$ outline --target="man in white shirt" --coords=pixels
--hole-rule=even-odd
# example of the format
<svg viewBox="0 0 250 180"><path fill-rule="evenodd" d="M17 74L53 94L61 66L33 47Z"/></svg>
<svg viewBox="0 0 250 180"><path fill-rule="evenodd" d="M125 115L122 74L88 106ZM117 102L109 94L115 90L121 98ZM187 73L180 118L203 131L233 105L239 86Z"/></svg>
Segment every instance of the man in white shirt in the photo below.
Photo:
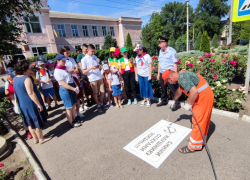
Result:
<svg viewBox="0 0 250 180"><path fill-rule="evenodd" d="M87 75L91 86L93 90L93 96L95 101L97 105L98 112L102 112L104 107L103 108L104 91L105 93L104 87L103 78L100 71L102 68L99 64L99 59L94 55L95 53L95 47L91 44L89 44L88 47L88 52L81 61L82 67L82 72L86 75ZM98 94L100 91L100 103L98 100Z"/></svg>

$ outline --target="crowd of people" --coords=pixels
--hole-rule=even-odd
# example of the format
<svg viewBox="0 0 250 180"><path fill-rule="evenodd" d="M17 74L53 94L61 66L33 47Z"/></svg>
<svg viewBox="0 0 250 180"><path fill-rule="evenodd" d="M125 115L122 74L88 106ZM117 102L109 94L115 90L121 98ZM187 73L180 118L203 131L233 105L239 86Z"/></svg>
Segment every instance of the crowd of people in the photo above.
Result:
<svg viewBox="0 0 250 180"><path fill-rule="evenodd" d="M45 56L38 56L36 63L31 63L26 60L18 61L14 68L11 67L7 68L8 78L5 85L5 93L10 96L15 112L21 115L28 139L33 138L35 143L43 143L51 139L51 137L44 137L42 131L47 119L48 115L47 111L58 107L58 100L62 100L66 110L66 116L71 128L80 127L84 120L84 116L81 112L95 104L99 113L114 106L117 110L125 108L121 103L122 98L125 99L128 106L132 105L132 100L134 105L138 104L136 85L137 81L139 84L140 97L143 99L139 106L151 107L151 98L153 98L152 79L152 59L143 45L139 44L133 49L138 55L134 58L129 56L126 47L119 48L111 47L108 60L100 60L95 55L95 46L83 44L81 49L77 50L78 54L76 60L70 57L70 47L64 46L60 49L60 54L56 55L55 60L47 60ZM173 111L179 110L180 106L178 99L183 91L189 96L188 92L192 92L194 87L198 86L202 86L203 90L209 86L203 87L205 80L200 85L198 80L203 78L195 73L184 72L179 76L177 73L177 54L174 48L168 46L168 37L159 36L159 46L161 49L159 53L158 74L157 79L160 82L162 91L161 100L157 107L168 105L167 92L167 85L169 88L174 101L170 102L170 106ZM189 145L179 151L189 153L193 147L196 151L195 141L200 142L201 137L196 128ZM209 101L209 108L206 108L207 116L205 117L204 130L207 134L208 127L207 124L210 120L211 116L210 112L212 101ZM195 105L197 96L190 101L189 106L183 107L188 110ZM204 118L200 112L199 117ZM52 108L52 101L55 103ZM85 99L87 100L86 106Z"/></svg>

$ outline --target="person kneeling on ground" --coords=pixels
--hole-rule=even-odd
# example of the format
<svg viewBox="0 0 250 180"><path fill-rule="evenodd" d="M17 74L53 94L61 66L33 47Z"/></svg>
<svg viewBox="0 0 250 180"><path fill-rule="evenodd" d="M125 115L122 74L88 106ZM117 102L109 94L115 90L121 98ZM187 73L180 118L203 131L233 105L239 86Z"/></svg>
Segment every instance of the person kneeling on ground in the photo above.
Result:
<svg viewBox="0 0 250 180"><path fill-rule="evenodd" d="M190 141L188 145L180 149L178 151L185 154L197 151L202 150L202 147L206 145L208 131L211 118L211 116L214 100L214 95L212 90L204 78L200 74L188 71L185 71L178 73L168 68L162 75L165 85L166 83L175 84L178 82L179 88L175 93L173 101L170 101L169 104L171 109L175 109L177 101L176 101L181 95L183 93L189 97L187 102L184 106L185 109L192 112L194 114L198 121L202 131L205 139L204 140L202 134L200 131L197 123L194 117L192 117L193 128L190 137Z"/></svg>
<svg viewBox="0 0 250 180"><path fill-rule="evenodd" d="M110 92L114 91L113 92L112 95L113 95L117 108L117 109L124 108L121 104L121 97L122 91L124 87L123 86L123 80L120 74L119 73L119 72L115 65L112 65L110 68L111 73L108 76L108 80Z"/></svg>
<svg viewBox="0 0 250 180"><path fill-rule="evenodd" d="M77 118L75 109L77 104L77 95L75 94L79 93L79 89L78 88L74 83L74 81L72 75L67 71L67 67L65 66L67 58L61 54L58 54L55 58L55 59L57 62L57 64L55 68L54 75L55 79L58 81L60 86L59 93L62 100L66 109L66 116L70 124L70 127L73 128L81 126L81 124L82 120Z"/></svg>

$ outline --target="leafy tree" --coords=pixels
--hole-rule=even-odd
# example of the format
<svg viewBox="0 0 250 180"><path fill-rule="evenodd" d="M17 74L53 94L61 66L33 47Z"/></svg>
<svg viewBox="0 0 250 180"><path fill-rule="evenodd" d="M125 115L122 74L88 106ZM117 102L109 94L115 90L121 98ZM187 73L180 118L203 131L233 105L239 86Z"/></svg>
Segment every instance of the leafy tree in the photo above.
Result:
<svg viewBox="0 0 250 180"><path fill-rule="evenodd" d="M246 21L242 26L242 28L240 32L240 38L243 40L248 41L250 37L250 30L249 32L250 26L250 21Z"/></svg>
<svg viewBox="0 0 250 180"><path fill-rule="evenodd" d="M176 44L176 42L173 35L172 36L171 34L170 39L168 43L168 45L174 48L175 50L176 48L175 42Z"/></svg>
<svg viewBox="0 0 250 180"><path fill-rule="evenodd" d="M109 32L105 37L104 42L104 46L103 44L102 49L110 49L110 47L117 47L117 40L112 38L112 37Z"/></svg>
<svg viewBox="0 0 250 180"><path fill-rule="evenodd" d="M241 34L240 33L242 29L242 26L248 21L244 21L242 22L234 22L232 28L232 32L233 36L232 34L233 38L232 36L234 42L238 40L239 39L240 39Z"/></svg>
<svg viewBox="0 0 250 180"><path fill-rule="evenodd" d="M161 25L165 27L163 29L164 35L169 36L173 34L174 38L177 39L181 36L186 32L186 23L187 17L186 4L179 2L173 1L175 2L170 2L163 7L160 13L161 19ZM190 5L189 12L189 21L192 22L193 22L194 17L193 10L193 9Z"/></svg>
<svg viewBox="0 0 250 180"><path fill-rule="evenodd" d="M130 33L128 33L126 39L126 48L129 49L132 47L133 47L131 38Z"/></svg>
<svg viewBox="0 0 250 180"><path fill-rule="evenodd" d="M42 5L40 0L28 0L30 1L24 0L26 1L14 0L10 1L6 0L1 0L0 3L1 8L0 11L0 42L0 54L4 55L7 54L13 54L19 51L16 45L16 44L25 43L27 42L25 42L20 40L21 34L23 33L22 24L23 26L22 18L26 16L30 17L34 15L33 9L34 10L39 11L39 7L40 9Z"/></svg>
<svg viewBox="0 0 250 180"><path fill-rule="evenodd" d="M200 31L196 39L194 49L196 50L200 50L200 47L202 35Z"/></svg>
<svg viewBox="0 0 250 180"><path fill-rule="evenodd" d="M216 33L213 37L212 42L212 47L217 48L218 48L219 44L218 46L218 38Z"/></svg>
<svg viewBox="0 0 250 180"><path fill-rule="evenodd" d="M204 22L203 23L203 30L205 30L207 31L209 36L211 37L215 34L221 34L222 30L224 24L221 22L221 18L226 17L230 9L230 7L227 3L228 0L200 0L195 12L196 14L196 21Z"/></svg>
<svg viewBox="0 0 250 180"><path fill-rule="evenodd" d="M161 24L160 19L160 14L158 13L152 13L151 17L148 24L147 24L142 28L141 37L142 42L143 46L147 48L149 54L154 55L156 55L159 51L158 43L159 39L159 35L163 34L162 33L163 27Z"/></svg>
<svg viewBox="0 0 250 180"><path fill-rule="evenodd" d="M201 39L200 50L201 51L208 53L210 53L210 41L209 37L207 33L207 31L204 31Z"/></svg>

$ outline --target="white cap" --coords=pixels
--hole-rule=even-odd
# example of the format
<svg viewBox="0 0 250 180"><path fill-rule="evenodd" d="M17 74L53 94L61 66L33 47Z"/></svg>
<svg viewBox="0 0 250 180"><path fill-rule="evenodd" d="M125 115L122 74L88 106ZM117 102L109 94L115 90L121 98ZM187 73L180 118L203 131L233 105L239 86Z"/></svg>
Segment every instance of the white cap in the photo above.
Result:
<svg viewBox="0 0 250 180"><path fill-rule="evenodd" d="M105 65L104 63L103 68L104 71L109 69L108 65L106 63Z"/></svg>

